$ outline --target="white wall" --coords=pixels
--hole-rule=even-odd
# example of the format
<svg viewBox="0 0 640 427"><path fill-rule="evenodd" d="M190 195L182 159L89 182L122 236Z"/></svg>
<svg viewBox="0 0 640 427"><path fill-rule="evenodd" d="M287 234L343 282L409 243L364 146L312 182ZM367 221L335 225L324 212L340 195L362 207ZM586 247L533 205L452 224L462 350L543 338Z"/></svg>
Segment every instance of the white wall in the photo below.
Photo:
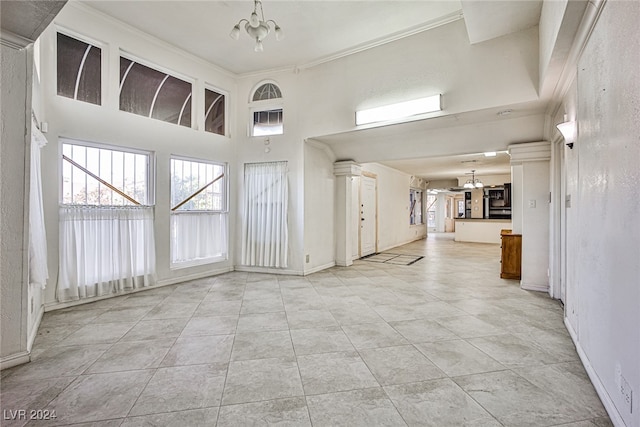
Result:
<svg viewBox="0 0 640 427"><path fill-rule="evenodd" d="M304 270L305 274L332 266L335 262L334 206L335 198L335 178L333 170L333 161L322 148L306 143L304 147L304 241L305 265ZM305 261L307 255L310 262Z"/></svg>
<svg viewBox="0 0 640 427"><path fill-rule="evenodd" d="M416 225L410 225L409 211L410 212L409 194L411 175L376 163L362 164L362 170L377 175L378 201L378 251L380 252L426 237L426 224Z"/></svg>
<svg viewBox="0 0 640 427"><path fill-rule="evenodd" d="M235 147L232 139L203 131L204 104L203 91L205 82L229 94L230 112L236 101L236 87L234 78L215 67L120 23L89 11L83 7L69 3L41 36L42 110L41 121L48 122L49 131L46 135L49 142L42 152L43 166L43 187L48 246L50 278L58 277L58 214L60 171L60 137L141 149L153 152L156 162L156 187L155 230L158 284L171 283L233 269L232 260L223 262L173 270L169 269L170 184L169 161L171 154L229 163L230 179L230 195L234 194L237 184L235 180ZM118 99L119 71L119 57L121 49L130 54L189 79L193 82L192 114L194 125L188 128L120 111ZM94 41L103 49L103 105L97 106L56 95L56 25ZM55 307L55 280L46 288L45 303ZM232 197L230 205L230 230L235 224L235 201ZM230 114L229 128L234 129L234 115ZM230 242L232 253L235 240L232 235Z"/></svg>
<svg viewBox="0 0 640 427"><path fill-rule="evenodd" d="M0 61L1 93L2 102L0 112L1 127L0 162L0 249L0 323L1 327L0 340L0 367L3 368L28 361L27 345L28 323L28 302L27 267L28 241L28 196L29 159L30 122L31 99L30 86L32 59L32 50L7 47L4 43L0 45L2 61ZM29 136L29 140L25 139L25 134Z"/></svg>
<svg viewBox="0 0 640 427"><path fill-rule="evenodd" d="M616 425L636 426L640 425L640 263L640 222L637 217L640 210L640 129L638 100L640 96L640 30L636 22L640 13L640 3L633 1L606 2L578 64L576 104L571 93L567 96L565 108L577 105L578 137L573 150L566 150L567 192L572 196L571 207L567 209L567 269L573 275L567 289L567 308L575 311L573 321L568 323L584 363ZM622 392L622 388L633 389L633 413ZM620 374L626 379L626 386Z"/></svg>
<svg viewBox="0 0 640 427"><path fill-rule="evenodd" d="M454 241L463 242L490 243L497 244L501 242L501 236L500 234L502 229L511 229L512 225L510 221L506 220L502 221L492 220L469 220L459 219L461 220L456 220Z"/></svg>

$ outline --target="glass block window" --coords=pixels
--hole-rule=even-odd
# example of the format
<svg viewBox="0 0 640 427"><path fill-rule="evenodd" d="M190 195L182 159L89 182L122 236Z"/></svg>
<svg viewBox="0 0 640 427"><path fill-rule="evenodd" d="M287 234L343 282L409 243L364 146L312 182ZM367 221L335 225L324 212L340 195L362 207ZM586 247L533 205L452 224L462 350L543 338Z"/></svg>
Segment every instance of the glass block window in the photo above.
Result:
<svg viewBox="0 0 640 427"><path fill-rule="evenodd" d="M205 131L221 135L225 135L225 96L214 91L213 90L205 89Z"/></svg>
<svg viewBox="0 0 640 427"><path fill-rule="evenodd" d="M98 105L101 105L101 49L97 47L61 33L57 33L57 94L69 98Z"/></svg>
<svg viewBox="0 0 640 427"><path fill-rule="evenodd" d="M176 124L187 127L191 127L191 106L192 84L165 73L135 62L127 58L120 57L120 110Z"/></svg>
<svg viewBox="0 0 640 427"><path fill-rule="evenodd" d="M253 96L252 100L257 101L282 98L281 92L278 86L272 83L265 83L256 89Z"/></svg>

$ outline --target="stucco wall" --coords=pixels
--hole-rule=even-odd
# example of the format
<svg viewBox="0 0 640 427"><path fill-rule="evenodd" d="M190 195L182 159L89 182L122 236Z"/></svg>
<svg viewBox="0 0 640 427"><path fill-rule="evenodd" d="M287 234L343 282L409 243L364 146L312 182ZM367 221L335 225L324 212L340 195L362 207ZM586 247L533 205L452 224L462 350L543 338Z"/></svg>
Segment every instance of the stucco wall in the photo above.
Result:
<svg viewBox="0 0 640 427"><path fill-rule="evenodd" d="M28 152L25 138L27 126L25 110L30 114L30 91L27 84L31 77L29 56L31 52L26 49L18 50L8 47L3 44L0 48L1 99L0 118L2 125L0 149L0 228L0 282L2 299L0 297L0 358L3 368L27 355L27 296L26 258L28 229L25 220L28 207L26 203L25 180L28 175Z"/></svg>
<svg viewBox="0 0 640 427"><path fill-rule="evenodd" d="M640 223L637 216L640 211L640 121L640 31L637 24L640 13L640 3L633 1L606 2L578 65L577 90L578 137L574 149L568 152L567 180L572 193L572 215L567 217L568 226L572 227L567 249L575 251L568 261L575 282L567 291L567 298L574 313L571 323L578 347L598 389L613 406L608 406L617 425L640 426L640 285ZM633 390L633 402L627 401L624 390Z"/></svg>

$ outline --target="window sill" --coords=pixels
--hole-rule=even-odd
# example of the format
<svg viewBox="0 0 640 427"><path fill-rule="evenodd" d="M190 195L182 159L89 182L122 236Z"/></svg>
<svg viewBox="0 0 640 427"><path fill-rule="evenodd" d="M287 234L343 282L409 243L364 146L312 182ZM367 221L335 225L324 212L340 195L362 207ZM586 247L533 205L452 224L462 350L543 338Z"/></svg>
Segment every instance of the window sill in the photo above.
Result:
<svg viewBox="0 0 640 427"><path fill-rule="evenodd" d="M172 263L170 265L170 270L177 270L199 266L227 261L228 257L226 254L221 256L191 260L182 262Z"/></svg>

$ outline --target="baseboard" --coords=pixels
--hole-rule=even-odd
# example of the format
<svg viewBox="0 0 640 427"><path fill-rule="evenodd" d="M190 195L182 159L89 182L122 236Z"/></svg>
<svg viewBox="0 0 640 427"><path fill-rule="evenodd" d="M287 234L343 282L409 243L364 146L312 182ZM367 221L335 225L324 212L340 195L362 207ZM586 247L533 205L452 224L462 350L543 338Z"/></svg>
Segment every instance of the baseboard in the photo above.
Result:
<svg viewBox="0 0 640 427"><path fill-rule="evenodd" d="M531 291L545 292L549 293L549 286L547 285L543 285L529 284L522 282L521 281L521 286L520 284L521 289Z"/></svg>
<svg viewBox="0 0 640 427"><path fill-rule="evenodd" d="M207 271L179 277L160 280L152 286L138 288L115 294L110 294L73 301L65 302L55 302L45 303L44 308L45 312L61 309L94 302L116 297L128 295L146 291L184 282L200 279L233 271L233 267L225 267L220 269Z"/></svg>
<svg viewBox="0 0 640 427"><path fill-rule="evenodd" d="M27 342L27 347L29 353L33 347L34 342L37 336L38 330L44 314L44 305L41 305L37 314L32 328L29 334Z"/></svg>
<svg viewBox="0 0 640 427"><path fill-rule="evenodd" d="M275 274L286 275L294 275L303 276L304 272L303 271L284 269L264 267L245 266L241 265L235 266L235 271L257 273Z"/></svg>
<svg viewBox="0 0 640 427"><path fill-rule="evenodd" d="M591 364L588 357L581 347L575 331L565 316L564 323L573 341L580 359L589 377L589 378L612 422L615 427L625 427L626 425L623 420L616 407Z"/></svg>
<svg viewBox="0 0 640 427"><path fill-rule="evenodd" d="M308 270L305 270L303 274L304 276L311 274L336 266L336 265L335 261L323 265L317 266Z"/></svg>
<svg viewBox="0 0 640 427"><path fill-rule="evenodd" d="M30 352L26 351L18 353L4 357L0 359L0 370L3 370L9 368L26 363L30 362Z"/></svg>

